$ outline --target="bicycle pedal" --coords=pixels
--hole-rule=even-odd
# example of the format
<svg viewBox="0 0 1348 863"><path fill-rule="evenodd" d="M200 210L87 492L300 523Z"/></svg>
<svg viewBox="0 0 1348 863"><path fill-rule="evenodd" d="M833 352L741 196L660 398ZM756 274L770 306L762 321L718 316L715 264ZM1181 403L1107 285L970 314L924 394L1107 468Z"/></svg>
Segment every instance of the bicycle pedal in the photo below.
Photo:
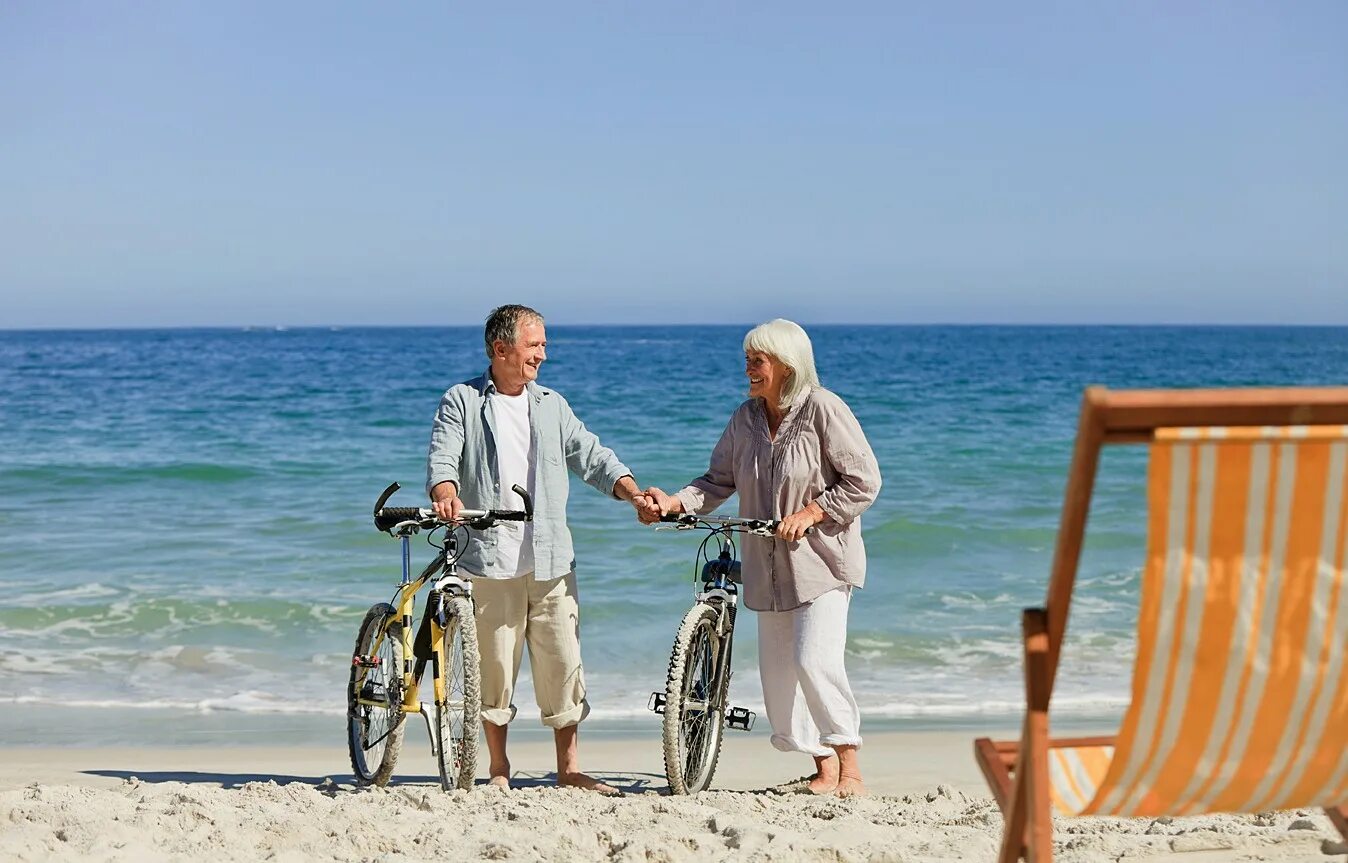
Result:
<svg viewBox="0 0 1348 863"><path fill-rule="evenodd" d="M377 656L365 656L355 655L352 660L352 665L364 668L378 668L381 664L381 657Z"/></svg>
<svg viewBox="0 0 1348 863"><path fill-rule="evenodd" d="M747 731L751 730L756 719L756 713L743 708L736 708L732 707L727 712L725 718L725 725L733 729Z"/></svg>
<svg viewBox="0 0 1348 863"><path fill-rule="evenodd" d="M390 704L388 691L384 685L377 681L366 681L363 685L360 692L360 697L361 701L380 703L386 706Z"/></svg>
<svg viewBox="0 0 1348 863"><path fill-rule="evenodd" d="M648 708L659 715L665 713L666 699L666 693L657 691L652 693L648 703Z"/></svg>

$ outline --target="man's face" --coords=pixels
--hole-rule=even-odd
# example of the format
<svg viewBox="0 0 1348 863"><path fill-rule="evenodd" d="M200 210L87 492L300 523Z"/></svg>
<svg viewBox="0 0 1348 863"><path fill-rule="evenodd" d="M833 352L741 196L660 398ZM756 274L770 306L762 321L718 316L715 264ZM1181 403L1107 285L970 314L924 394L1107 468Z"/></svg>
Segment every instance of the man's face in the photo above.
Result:
<svg viewBox="0 0 1348 863"><path fill-rule="evenodd" d="M493 361L493 369L497 374L506 376L509 382L517 385L537 380L539 368L546 359L546 337L544 325L537 320L518 323L515 344L511 345L499 340L494 343L495 357Z"/></svg>

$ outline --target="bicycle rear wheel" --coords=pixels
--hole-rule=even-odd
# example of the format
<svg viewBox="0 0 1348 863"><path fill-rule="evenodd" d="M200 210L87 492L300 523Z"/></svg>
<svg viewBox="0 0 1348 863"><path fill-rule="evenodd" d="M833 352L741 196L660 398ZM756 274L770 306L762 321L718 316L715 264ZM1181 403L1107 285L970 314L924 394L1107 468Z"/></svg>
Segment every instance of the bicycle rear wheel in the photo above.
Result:
<svg viewBox="0 0 1348 863"><path fill-rule="evenodd" d="M471 600L464 597L452 597L448 602L443 648L445 701L436 705L438 737L437 758L442 788L447 791L455 788L472 789L476 776L478 742L481 725L480 669L474 610Z"/></svg>
<svg viewBox="0 0 1348 863"><path fill-rule="evenodd" d="M393 606L381 602L368 611L360 627L356 641L347 693L348 745L353 772L359 784L385 785L391 777L401 749L404 726L402 708L402 625Z"/></svg>
<svg viewBox="0 0 1348 863"><path fill-rule="evenodd" d="M674 643L668 672L663 723L663 745L666 774L672 794L694 794L710 786L722 742L727 669L722 667L722 636L717 633L718 609L707 603L697 603L685 616Z"/></svg>

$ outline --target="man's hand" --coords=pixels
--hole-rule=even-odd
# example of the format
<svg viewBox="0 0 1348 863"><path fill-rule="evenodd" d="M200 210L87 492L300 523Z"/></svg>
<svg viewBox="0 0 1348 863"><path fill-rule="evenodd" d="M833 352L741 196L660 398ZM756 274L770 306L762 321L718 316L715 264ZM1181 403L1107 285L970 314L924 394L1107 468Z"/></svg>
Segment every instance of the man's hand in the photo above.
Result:
<svg viewBox="0 0 1348 863"><path fill-rule="evenodd" d="M632 476L626 475L618 480L614 488L614 495L632 504L636 512L638 519L645 523L650 523L647 519L658 520L660 512L658 508L648 495L640 490Z"/></svg>
<svg viewBox="0 0 1348 863"><path fill-rule="evenodd" d="M658 520L661 514L658 504L644 492L633 496L630 500L635 510L639 521L648 524Z"/></svg>
<svg viewBox="0 0 1348 863"><path fill-rule="evenodd" d="M463 502L457 495L457 489L454 483L446 481L438 484L432 488L432 507L439 518L446 521L457 519L463 507Z"/></svg>
<svg viewBox="0 0 1348 863"><path fill-rule="evenodd" d="M782 519L779 523L776 533L777 537L786 541L797 541L805 535L807 529L823 521L825 517L825 513L817 503L812 502L804 508Z"/></svg>

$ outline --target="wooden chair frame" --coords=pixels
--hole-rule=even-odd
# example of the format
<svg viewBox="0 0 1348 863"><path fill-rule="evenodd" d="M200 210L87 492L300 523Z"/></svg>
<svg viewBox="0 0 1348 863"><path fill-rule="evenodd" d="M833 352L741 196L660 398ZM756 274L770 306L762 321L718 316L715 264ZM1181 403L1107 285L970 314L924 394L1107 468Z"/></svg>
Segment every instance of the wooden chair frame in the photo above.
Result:
<svg viewBox="0 0 1348 863"><path fill-rule="evenodd" d="M1005 828L998 861L1011 863L1024 857L1035 863L1053 860L1048 757L1049 748L1112 745L1114 737L1050 738L1048 716L1101 449L1107 445L1151 442L1158 427L1333 425L1348 424L1348 388L1313 388L1109 391L1102 387L1090 387L1085 391L1063 505L1045 607L1025 609L1022 619L1027 708L1020 741L995 742L985 737L974 740L975 757L1005 817ZM1348 840L1348 804L1325 810L1337 828Z"/></svg>

